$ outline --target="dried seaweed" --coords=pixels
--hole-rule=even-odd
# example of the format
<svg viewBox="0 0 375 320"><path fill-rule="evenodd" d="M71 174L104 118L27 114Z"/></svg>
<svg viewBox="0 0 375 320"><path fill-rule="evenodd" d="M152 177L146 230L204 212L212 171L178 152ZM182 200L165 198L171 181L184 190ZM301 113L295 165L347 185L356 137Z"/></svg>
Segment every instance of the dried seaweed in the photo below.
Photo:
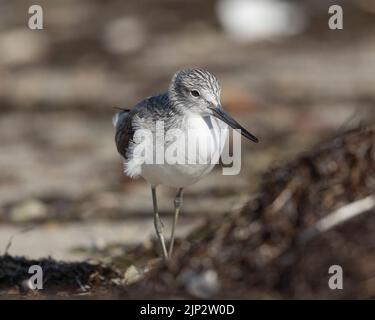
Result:
<svg viewBox="0 0 375 320"><path fill-rule="evenodd" d="M179 281L184 274L193 272L197 273L212 269L216 271L222 288L214 297L235 297L239 298L254 297L290 298L357 297L375 297L375 287L372 280L375 276L375 255L373 251L375 244L375 217L372 211L354 218L328 231L301 245L298 240L302 233L315 225L317 221L340 207L375 193L375 128L359 128L336 137L290 163L270 170L263 176L263 184L258 195L253 200L249 201L239 213L231 213L219 221L211 219L202 227L194 232L188 241L179 246L171 263L154 272L148 279L135 287L134 294L137 288L146 289L151 295L191 295L183 281ZM335 263L343 268L345 275L345 291L331 291L328 286L328 268Z"/></svg>
<svg viewBox="0 0 375 320"><path fill-rule="evenodd" d="M28 289L24 282L29 279L34 273L29 274L29 268L33 265L38 265L42 267L43 273L43 293L49 294L66 291L73 293L83 292L87 289L93 288L100 289L111 287L112 280L119 277L119 272L111 266L98 263L84 262L70 262L56 261L51 258L36 260L29 260L24 257L13 257L9 255L0 256L0 292L3 290L16 289L16 292L22 293L26 293Z"/></svg>

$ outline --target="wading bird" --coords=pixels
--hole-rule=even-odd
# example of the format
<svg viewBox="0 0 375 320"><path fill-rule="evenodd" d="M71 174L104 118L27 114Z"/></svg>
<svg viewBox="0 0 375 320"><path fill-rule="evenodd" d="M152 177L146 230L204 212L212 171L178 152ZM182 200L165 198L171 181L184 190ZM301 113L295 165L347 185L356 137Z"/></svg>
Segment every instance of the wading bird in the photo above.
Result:
<svg viewBox="0 0 375 320"><path fill-rule="evenodd" d="M154 210L154 225L164 259L167 260L172 254L174 243L176 225L182 204L184 188L198 181L210 172L213 168L223 150L225 141L228 133L227 126L240 130L241 134L253 142L258 142L257 138L245 129L235 120L223 110L220 101L220 86L215 76L203 69L186 69L177 72L172 79L167 92L144 99L130 110L123 109L113 117L113 123L116 129L115 138L117 149L124 159L124 173L132 178L141 176L150 183ZM174 202L175 210L168 251L163 233L163 225L160 219L157 202L156 189L157 185L164 185L178 189ZM168 152L168 147L186 145L186 140L193 136L199 139L193 139L199 152L192 152L190 147L187 152L179 152L174 161L155 161L155 154L166 156ZM150 154L152 161L145 161L145 154ZM162 131L158 133L158 124L161 124ZM186 150L185 146L182 150Z"/></svg>

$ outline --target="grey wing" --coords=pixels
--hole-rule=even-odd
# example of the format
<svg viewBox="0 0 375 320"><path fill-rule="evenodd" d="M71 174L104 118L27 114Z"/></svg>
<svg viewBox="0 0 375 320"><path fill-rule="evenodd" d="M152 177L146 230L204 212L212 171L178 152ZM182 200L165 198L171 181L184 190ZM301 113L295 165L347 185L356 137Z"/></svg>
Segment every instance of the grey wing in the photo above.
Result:
<svg viewBox="0 0 375 320"><path fill-rule="evenodd" d="M114 121L115 126L116 124L116 129L115 140L117 149L120 154L127 160L127 151L129 144L133 138L134 132L132 124L133 113L128 111L122 111L115 116Z"/></svg>
<svg viewBox="0 0 375 320"><path fill-rule="evenodd" d="M117 114L114 119L114 123L116 127L116 132L115 139L118 152L127 160L127 152L129 145L132 141L135 131L133 125L133 121L135 116L142 121L142 125L146 128L152 130L155 123L155 119L163 118L162 114L168 111L165 107L168 106L168 98L167 94L161 94L161 95L148 98L138 103L131 111L125 110Z"/></svg>

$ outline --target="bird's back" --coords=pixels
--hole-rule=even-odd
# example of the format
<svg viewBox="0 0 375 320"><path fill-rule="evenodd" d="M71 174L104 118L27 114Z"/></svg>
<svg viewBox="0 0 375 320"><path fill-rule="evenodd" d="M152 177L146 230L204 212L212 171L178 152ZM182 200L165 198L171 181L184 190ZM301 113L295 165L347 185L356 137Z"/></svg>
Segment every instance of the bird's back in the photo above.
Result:
<svg viewBox="0 0 375 320"><path fill-rule="evenodd" d="M127 160L129 157L129 146L131 143L134 136L135 130L139 128L149 130L154 133L155 129L155 122L159 119L168 122L172 118L175 111L169 100L167 92L159 95L147 98L141 101L130 110L125 110L118 113L114 118L114 124L116 128L115 140L118 152Z"/></svg>

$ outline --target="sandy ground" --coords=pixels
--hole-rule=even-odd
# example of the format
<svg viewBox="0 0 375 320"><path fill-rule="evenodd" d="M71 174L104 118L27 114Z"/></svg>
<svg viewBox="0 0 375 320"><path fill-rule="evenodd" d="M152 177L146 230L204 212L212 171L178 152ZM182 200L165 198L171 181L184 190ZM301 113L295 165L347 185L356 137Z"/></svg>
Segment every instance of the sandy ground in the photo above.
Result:
<svg viewBox="0 0 375 320"><path fill-rule="evenodd" d="M0 243L7 244L8 249L7 252L12 255L21 255L31 259L38 259L47 257L51 257L57 260L72 261L80 261L97 257L99 252L109 244L133 245L147 242L154 234L153 219L137 220L113 223L104 221L82 223L50 224L43 226L36 226L27 228L23 228L12 226L0 226ZM176 235L183 237L193 229L199 225L199 220L190 221L182 218ZM170 219L165 219L166 232L169 232ZM115 250L108 254L116 256Z"/></svg>

